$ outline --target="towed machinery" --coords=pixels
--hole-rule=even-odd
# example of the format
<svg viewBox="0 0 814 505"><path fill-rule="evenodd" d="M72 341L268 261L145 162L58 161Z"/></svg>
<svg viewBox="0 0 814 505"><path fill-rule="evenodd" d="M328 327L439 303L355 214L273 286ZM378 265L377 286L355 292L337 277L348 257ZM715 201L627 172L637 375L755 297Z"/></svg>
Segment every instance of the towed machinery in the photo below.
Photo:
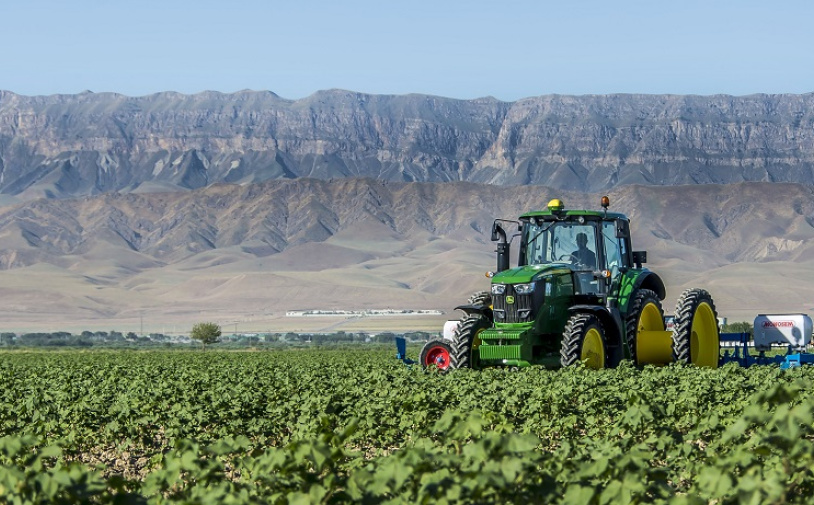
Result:
<svg viewBox="0 0 814 505"><path fill-rule="evenodd" d="M719 336L716 308L709 293L701 289L688 289L677 300L674 331L665 331L662 301L666 296L664 283L658 275L642 266L647 257L646 252L632 249L629 219L623 214L608 211L609 200L606 196L601 199L602 210L570 210L558 199L551 200L546 209L525 213L516 221L497 219L493 223L491 240L497 243L497 270L486 275L491 276L491 290L471 295L467 304L455 308L465 313L460 321L447 323L443 338L431 340L421 349L420 364L442 369L491 367L568 366L581 362L594 369L617 366L622 359L632 359L638 364L665 364L676 360L710 368L718 366ZM521 237L515 266L510 265L511 243L516 236ZM405 359L403 340L399 348L399 357ZM514 227L518 231L510 237L506 231Z"/></svg>
<svg viewBox="0 0 814 505"><path fill-rule="evenodd" d="M760 314L754 319L753 330L753 335L746 333L724 333L720 334L721 343L727 347L720 359L720 364L734 362L745 368L754 365L779 364L781 369L795 368L805 364L814 364L814 354L807 352L811 342L812 332L814 325L811 318L806 314ZM774 351L786 347L786 354L766 355L770 351Z"/></svg>

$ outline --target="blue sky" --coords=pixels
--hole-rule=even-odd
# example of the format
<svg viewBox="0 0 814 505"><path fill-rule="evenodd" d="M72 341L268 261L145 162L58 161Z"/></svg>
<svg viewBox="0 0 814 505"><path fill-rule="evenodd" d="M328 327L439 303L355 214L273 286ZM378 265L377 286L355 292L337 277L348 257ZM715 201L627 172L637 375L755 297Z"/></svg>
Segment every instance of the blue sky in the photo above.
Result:
<svg viewBox="0 0 814 505"><path fill-rule="evenodd" d="M318 90L336 88L378 94L422 93L464 99L491 96L507 101L547 94L669 93L698 94L806 93L814 90L814 1L587 1L479 1L416 0L397 2L382 0L215 1L205 0L76 1L2 0L0 39L0 88L24 95L112 91L136 97L162 91L193 93L205 90L231 92L243 89L269 90L289 99L303 98Z"/></svg>

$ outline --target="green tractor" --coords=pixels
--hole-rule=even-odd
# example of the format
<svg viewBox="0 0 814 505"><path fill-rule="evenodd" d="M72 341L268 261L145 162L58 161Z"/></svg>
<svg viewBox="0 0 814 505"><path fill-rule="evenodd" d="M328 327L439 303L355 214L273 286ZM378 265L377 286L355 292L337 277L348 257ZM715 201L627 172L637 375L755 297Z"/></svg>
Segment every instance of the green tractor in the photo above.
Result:
<svg viewBox="0 0 814 505"><path fill-rule="evenodd" d="M491 291L474 293L467 304L457 307L465 316L445 330L445 338L430 340L421 351L420 364L445 369L464 368L546 366L551 367L570 366L583 362L587 367L597 369L616 366L625 358L640 364L664 364L675 361L716 368L719 356L719 334L716 308L709 293L701 289L688 289L678 300L673 331L666 331L661 300L665 299L665 286L660 277L641 265L646 262L646 252L632 250L629 219L624 214L608 212L609 198L602 197L602 211L566 209L561 200L553 199L546 209L523 214L518 221L494 220L491 240L497 242L497 272L490 272ZM517 227L520 242L517 267L510 267L511 238L504 229L510 224Z"/></svg>

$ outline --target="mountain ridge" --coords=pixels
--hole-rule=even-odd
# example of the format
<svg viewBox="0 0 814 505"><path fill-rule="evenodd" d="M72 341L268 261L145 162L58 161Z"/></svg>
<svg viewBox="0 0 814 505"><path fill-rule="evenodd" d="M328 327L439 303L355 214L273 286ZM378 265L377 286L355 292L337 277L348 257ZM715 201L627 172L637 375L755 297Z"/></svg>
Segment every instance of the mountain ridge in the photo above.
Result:
<svg viewBox="0 0 814 505"><path fill-rule="evenodd" d="M0 194L21 201L38 197L65 198L113 192L186 191L221 182L240 184L304 177L326 179L366 177L403 182L441 182L464 181L503 185L543 185L565 190L602 191L629 184L668 185L754 181L814 183L814 94L748 95L545 95L506 103L493 98L462 100L425 95L374 95L342 90L321 91L300 100L284 99L269 91L243 91L234 93L204 92L192 95L167 92L135 98L108 92L30 97L0 91Z"/></svg>

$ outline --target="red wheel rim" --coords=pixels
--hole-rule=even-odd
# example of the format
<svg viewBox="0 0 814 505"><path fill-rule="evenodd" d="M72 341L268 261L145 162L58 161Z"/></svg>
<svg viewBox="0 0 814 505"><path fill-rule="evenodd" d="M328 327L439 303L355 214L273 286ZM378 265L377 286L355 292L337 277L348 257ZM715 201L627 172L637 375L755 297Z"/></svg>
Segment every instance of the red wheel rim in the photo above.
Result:
<svg viewBox="0 0 814 505"><path fill-rule="evenodd" d="M424 366L429 366L433 365L440 369L444 370L448 369L450 361L450 356L448 350L441 346L434 346L427 351Z"/></svg>

